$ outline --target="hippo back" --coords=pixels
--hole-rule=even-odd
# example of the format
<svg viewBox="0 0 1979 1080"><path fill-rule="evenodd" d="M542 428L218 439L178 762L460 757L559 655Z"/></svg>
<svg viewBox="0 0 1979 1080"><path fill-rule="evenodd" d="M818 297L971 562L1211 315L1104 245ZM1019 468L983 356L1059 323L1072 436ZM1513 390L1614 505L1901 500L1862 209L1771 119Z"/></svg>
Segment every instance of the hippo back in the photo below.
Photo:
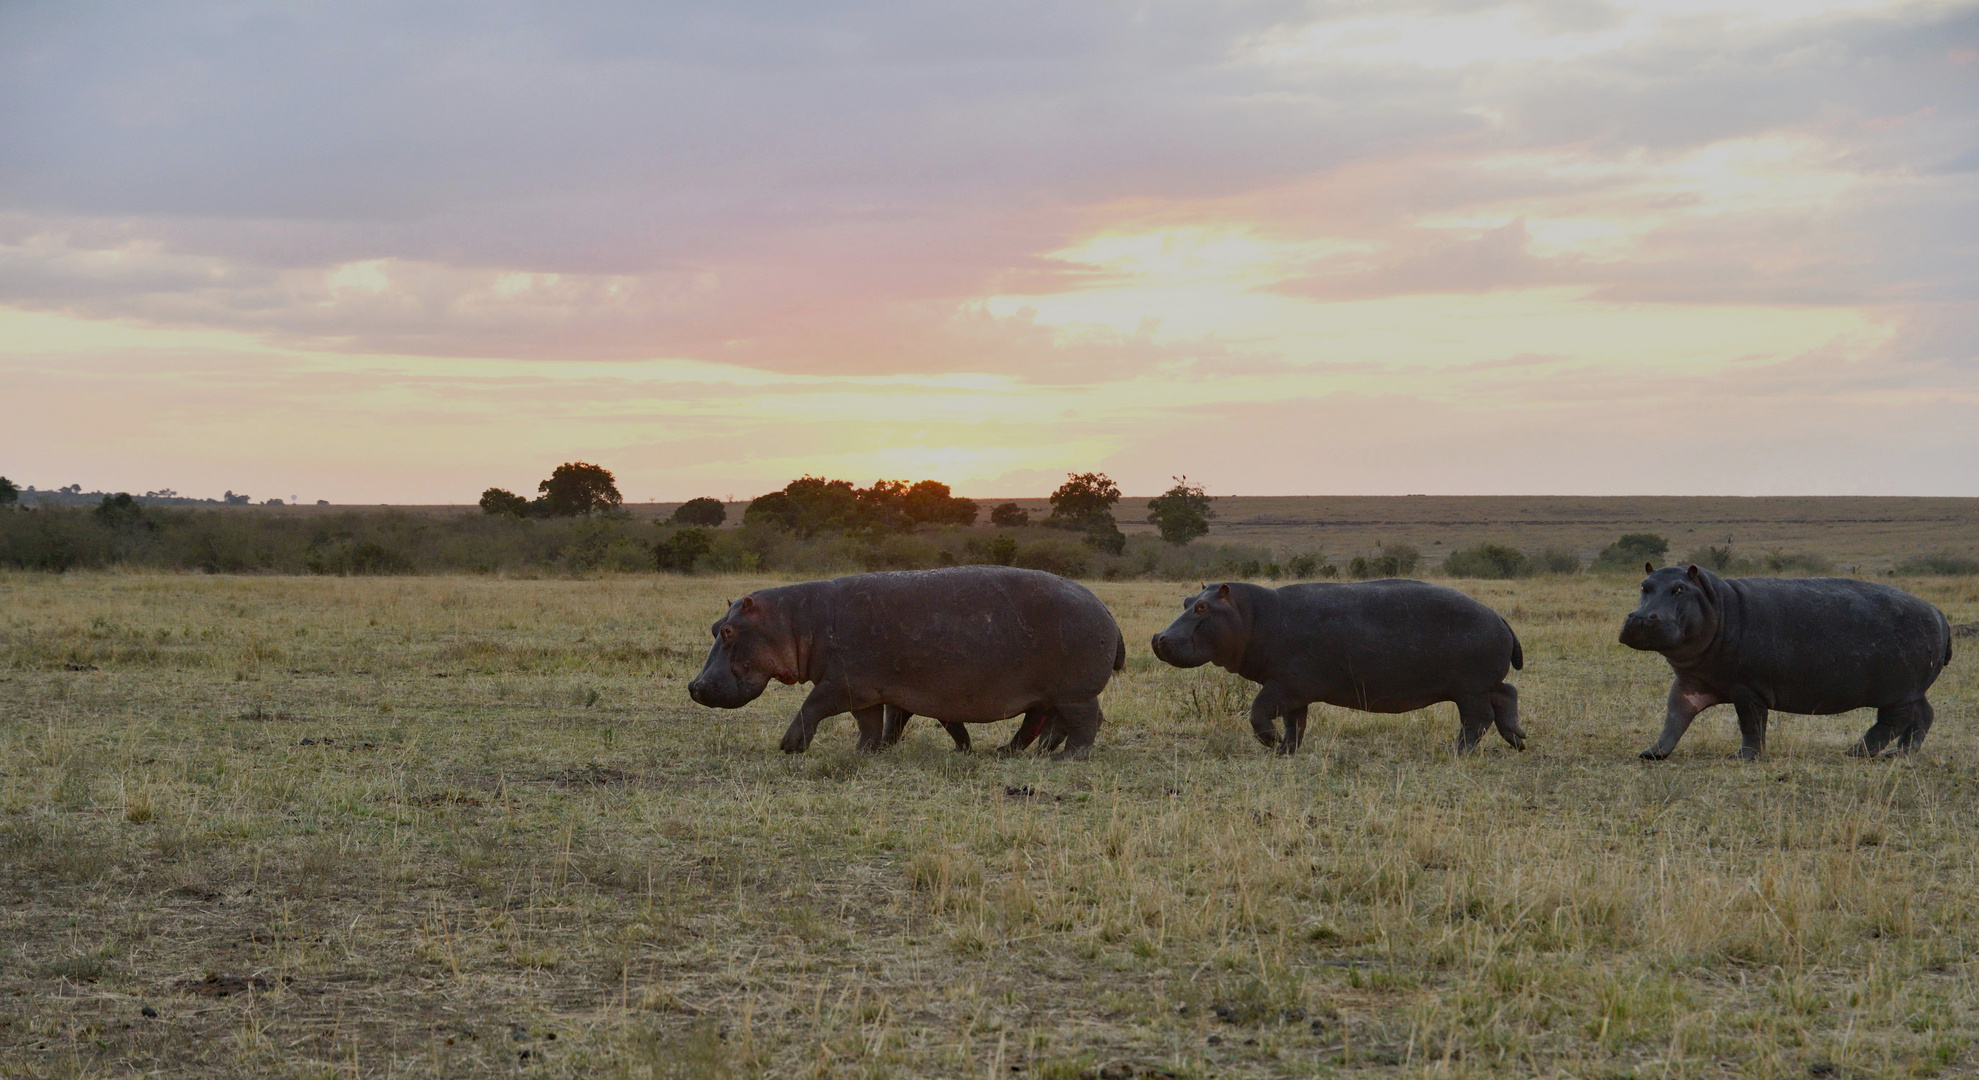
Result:
<svg viewBox="0 0 1979 1080"><path fill-rule="evenodd" d="M1841 578L1718 578L1714 585L1724 590L1721 639L1710 651L1709 662L1715 673L1770 691L1770 706L1789 712L1819 714L1908 702L1921 696L1943 669L1951 653L1949 624L1935 606L1910 594L1880 583Z"/></svg>
<svg viewBox="0 0 1979 1080"><path fill-rule="evenodd" d="M1044 702L1091 700L1106 687L1123 644L1118 626L1104 604L1089 589L1050 573L999 566L974 566L854 575L827 582L821 637L828 643L828 663L847 684L866 689L911 712L940 720L964 722L1002 719Z"/></svg>

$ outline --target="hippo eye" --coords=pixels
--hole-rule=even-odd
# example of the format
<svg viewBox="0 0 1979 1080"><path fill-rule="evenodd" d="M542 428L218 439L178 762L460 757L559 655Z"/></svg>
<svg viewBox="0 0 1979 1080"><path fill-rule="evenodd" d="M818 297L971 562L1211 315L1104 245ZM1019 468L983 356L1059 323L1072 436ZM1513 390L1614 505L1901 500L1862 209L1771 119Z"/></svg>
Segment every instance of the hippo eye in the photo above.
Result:
<svg viewBox="0 0 1979 1080"><path fill-rule="evenodd" d="M1199 603L1195 605L1194 610L1196 614L1206 614L1208 609L1207 604L1205 603Z"/></svg>
<svg viewBox="0 0 1979 1080"><path fill-rule="evenodd" d="M1674 594L1681 594L1686 591L1684 585L1678 585L1673 587L1672 592Z"/></svg>
<svg viewBox="0 0 1979 1080"><path fill-rule="evenodd" d="M732 641L735 636L735 629L731 626L725 626L721 628L720 637L725 641Z"/></svg>

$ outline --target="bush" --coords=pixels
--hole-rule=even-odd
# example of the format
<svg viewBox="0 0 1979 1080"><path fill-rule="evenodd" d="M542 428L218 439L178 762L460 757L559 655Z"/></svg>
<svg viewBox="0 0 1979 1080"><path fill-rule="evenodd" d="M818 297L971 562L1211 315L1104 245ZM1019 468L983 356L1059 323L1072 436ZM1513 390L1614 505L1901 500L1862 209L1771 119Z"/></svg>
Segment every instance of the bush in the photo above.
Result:
<svg viewBox="0 0 1979 1080"><path fill-rule="evenodd" d="M655 564L659 570L680 573L691 573L695 568L696 563L713 550L713 540L708 528L684 528L657 543L654 550Z"/></svg>
<svg viewBox="0 0 1979 1080"><path fill-rule="evenodd" d="M1085 573L1092 559L1086 546L1053 538L1042 538L1019 545L1011 564L1022 568L1042 570L1066 577L1076 577Z"/></svg>
<svg viewBox="0 0 1979 1080"><path fill-rule="evenodd" d="M1569 575L1579 573L1583 568L1580 557L1574 552L1557 548L1547 548L1532 558L1533 570L1537 573L1561 575Z"/></svg>
<svg viewBox="0 0 1979 1080"><path fill-rule="evenodd" d="M975 538L968 539L964 544L968 563L1008 566L1014 565L1018 547L1016 540L1007 535L997 535L986 540Z"/></svg>
<svg viewBox="0 0 1979 1080"><path fill-rule="evenodd" d="M1420 561L1420 552L1411 545L1400 543L1393 545L1383 544L1378 547L1379 554L1372 558L1357 556L1350 561L1349 572L1355 578L1361 580L1377 578L1407 577L1415 572Z"/></svg>
<svg viewBox="0 0 1979 1080"><path fill-rule="evenodd" d="M1825 575L1832 573L1834 565L1825 557L1817 554L1784 552L1775 550L1767 553L1760 563L1769 574L1792 574Z"/></svg>
<svg viewBox="0 0 1979 1080"><path fill-rule="evenodd" d="M1176 484L1163 494L1148 503L1148 521L1156 526L1163 540L1180 547L1208 533L1210 520L1216 516L1208 496L1200 485L1190 485L1185 477L1172 477Z"/></svg>
<svg viewBox="0 0 1979 1080"><path fill-rule="evenodd" d="M1631 533L1622 535L1615 543L1603 549L1597 554L1594 565L1597 569L1633 572L1643 564L1661 561L1669 549L1669 540L1658 535L1649 533Z"/></svg>
<svg viewBox="0 0 1979 1080"><path fill-rule="evenodd" d="M1933 553L1907 558L1894 567L1894 573L1906 576L1966 576L1979 575L1979 559L1941 553Z"/></svg>
<svg viewBox="0 0 1979 1080"><path fill-rule="evenodd" d="M719 527L725 523L726 517L725 505L719 500L711 497L697 497L686 502L676 509L669 519L669 523L677 525L711 527Z"/></svg>
<svg viewBox="0 0 1979 1080"><path fill-rule="evenodd" d="M1286 570L1294 580L1305 580L1317 577L1329 579L1338 576L1338 568L1325 560L1322 554L1316 552L1293 555L1287 560Z"/></svg>
<svg viewBox="0 0 1979 1080"><path fill-rule="evenodd" d="M1453 551L1445 558L1444 571L1450 576L1464 578L1509 579L1527 576L1532 572L1531 562L1522 552L1508 546L1485 543L1472 547Z"/></svg>
<svg viewBox="0 0 1979 1080"><path fill-rule="evenodd" d="M312 552L306 562L310 573L343 576L404 573L412 569L411 561L401 554L373 541L355 541L343 540ZM237 563L239 559L220 556L216 553L214 564ZM230 566L225 569L244 569L246 566Z"/></svg>
<svg viewBox="0 0 1979 1080"><path fill-rule="evenodd" d="M1708 545L1693 549L1685 557L1685 562L1722 574L1746 573L1754 567L1750 560L1739 557L1729 542L1722 547Z"/></svg>
<svg viewBox="0 0 1979 1080"><path fill-rule="evenodd" d="M991 512L990 519L993 525L1008 528L1029 526L1031 517L1028 512L1013 502L1005 502L995 507Z"/></svg>
<svg viewBox="0 0 1979 1080"><path fill-rule="evenodd" d="M4 476L0 476L0 507L14 504L18 501L19 489L14 483Z"/></svg>

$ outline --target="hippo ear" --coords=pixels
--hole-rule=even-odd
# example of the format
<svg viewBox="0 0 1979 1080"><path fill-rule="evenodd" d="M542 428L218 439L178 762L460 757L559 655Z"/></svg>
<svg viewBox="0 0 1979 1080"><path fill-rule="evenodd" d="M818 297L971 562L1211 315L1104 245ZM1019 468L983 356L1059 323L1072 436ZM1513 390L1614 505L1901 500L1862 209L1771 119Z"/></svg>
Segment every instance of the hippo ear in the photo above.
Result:
<svg viewBox="0 0 1979 1080"><path fill-rule="evenodd" d="M1645 563L1645 573L1653 573L1655 569L1653 562L1647 561Z"/></svg>
<svg viewBox="0 0 1979 1080"><path fill-rule="evenodd" d="M740 602L740 612L747 613L753 611L756 605L752 596L745 596Z"/></svg>
<svg viewBox="0 0 1979 1080"><path fill-rule="evenodd" d="M1700 574L1699 567L1693 564L1688 566L1687 571L1687 577L1692 581L1698 581Z"/></svg>
<svg viewBox="0 0 1979 1080"><path fill-rule="evenodd" d="M1217 596L1217 600L1228 600L1230 593L1229 585L1226 583L1219 585Z"/></svg>

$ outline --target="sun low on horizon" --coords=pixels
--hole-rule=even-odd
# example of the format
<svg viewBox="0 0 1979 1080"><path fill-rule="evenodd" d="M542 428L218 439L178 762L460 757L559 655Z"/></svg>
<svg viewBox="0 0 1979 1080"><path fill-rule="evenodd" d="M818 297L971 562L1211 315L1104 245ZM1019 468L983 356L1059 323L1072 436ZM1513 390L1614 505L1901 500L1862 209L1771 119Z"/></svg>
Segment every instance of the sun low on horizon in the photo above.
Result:
<svg viewBox="0 0 1979 1080"><path fill-rule="evenodd" d="M1979 2L1670 3L1536 0L1524 3L694 7L665 5L256 9L197 2L127 8L15 5L0 16L0 343L0 472L18 483L217 496L223 489L342 503L466 503L488 486L524 489L562 460L606 464L630 501L754 496L800 475L940 480L971 497L1041 496L1069 472L1103 471L1137 495L1185 474L1215 494L1979 494Z"/></svg>

